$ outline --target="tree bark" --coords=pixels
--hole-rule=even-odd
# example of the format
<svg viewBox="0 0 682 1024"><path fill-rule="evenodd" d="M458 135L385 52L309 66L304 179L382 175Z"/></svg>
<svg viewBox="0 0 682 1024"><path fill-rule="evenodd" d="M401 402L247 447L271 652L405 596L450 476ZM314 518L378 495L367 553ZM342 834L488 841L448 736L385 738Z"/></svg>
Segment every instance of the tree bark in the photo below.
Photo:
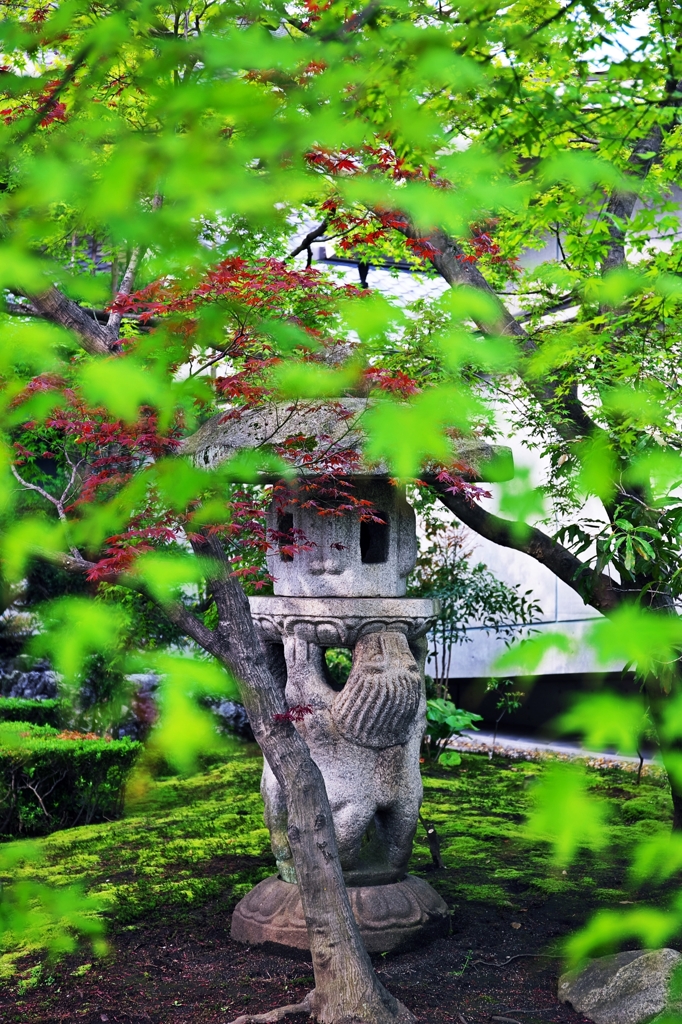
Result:
<svg viewBox="0 0 682 1024"><path fill-rule="evenodd" d="M77 303L69 299L54 286L44 293L27 295L32 305L45 319L75 332L84 350L93 355L111 355L116 349L118 334L110 332L102 326Z"/></svg>
<svg viewBox="0 0 682 1024"><path fill-rule="evenodd" d="M633 214L638 195L634 190L622 189L614 189L610 197L606 210L609 229L609 246L601 268L603 274L620 266L625 262L625 237L627 225ZM662 148L664 136L661 124L654 124L646 135L635 143L628 160L628 176L632 178L633 182L642 181L647 177ZM682 104L682 81L671 80L665 84L667 94L660 104L662 108L679 108Z"/></svg>
<svg viewBox="0 0 682 1024"><path fill-rule="evenodd" d="M286 711L284 692L269 670L264 650L254 627L247 596L233 575L216 538L210 538L200 549L214 557L215 573L209 582L217 607L219 621L216 634L218 657L236 678L254 735L286 797L289 838L310 944L316 987L308 998L310 1010L319 1021L337 1024L388 1024L395 1021L404 1024L414 1021L412 1014L387 991L376 976L354 920L338 854L333 819L321 772L313 761L305 741L290 722L276 719Z"/></svg>
<svg viewBox="0 0 682 1024"><path fill-rule="evenodd" d="M627 223L631 219L637 199L637 193L633 191L613 189L606 210L609 232L609 246L601 268L604 274L622 265L625 261L625 236ZM628 162L631 175L634 180L644 180L660 151L663 139L662 128L656 123L647 135L635 144Z"/></svg>

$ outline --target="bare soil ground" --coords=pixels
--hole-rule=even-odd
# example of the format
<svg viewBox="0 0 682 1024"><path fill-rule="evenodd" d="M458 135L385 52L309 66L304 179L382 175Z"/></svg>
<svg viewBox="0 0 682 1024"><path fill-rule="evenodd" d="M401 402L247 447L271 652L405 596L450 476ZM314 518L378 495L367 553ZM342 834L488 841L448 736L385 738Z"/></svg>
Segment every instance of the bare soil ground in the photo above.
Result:
<svg viewBox="0 0 682 1024"><path fill-rule="evenodd" d="M194 914L184 925L169 933L164 921L114 934L110 954L81 975L71 973L82 958L67 958L37 987L21 995L0 994L0 1020L5 1024L102 1024L224 1024L246 1011L260 1012L299 1000L312 985L312 966L305 956L287 957L269 951L240 947L229 938L229 909L217 902ZM544 902L494 910L485 904L461 906L454 910L452 936L411 952L374 957L375 966L386 986L426 1024L484 1024L500 1016L516 1019L521 1024L581 1024L586 1019L556 1001L556 988L561 959L552 949L556 939L574 929L581 912L554 897Z"/></svg>
<svg viewBox="0 0 682 1024"><path fill-rule="evenodd" d="M312 965L305 955L285 956L272 950L240 947L229 938L231 914L240 895L272 869L258 792L259 758L244 758L202 776L161 782L122 820L84 830L72 829L47 838L45 878L80 879L95 891L106 882L118 895L110 913L109 953L100 960L83 948L55 964L28 953L11 979L0 988L0 1024L226 1024L245 1012L257 1013L299 1001L313 985ZM411 951L374 957L375 967L388 989L412 1010L420 1024L504 1024L499 1017L523 1024L582 1024L586 1019L556 1001L557 979L563 968L562 939L582 926L598 907L625 910L624 904L664 901L665 892L634 885L628 878L629 855L641 840L670 826L670 797L660 772L646 767L640 780L630 766L596 765L588 770L589 789L608 803L610 817L605 848L581 853L566 871L552 862L548 845L523 839L522 824L543 763L466 753L455 772L432 768L425 772L424 816L438 826L445 867L434 871L423 828L416 837L412 870L429 880L449 904L452 926L450 937Z"/></svg>

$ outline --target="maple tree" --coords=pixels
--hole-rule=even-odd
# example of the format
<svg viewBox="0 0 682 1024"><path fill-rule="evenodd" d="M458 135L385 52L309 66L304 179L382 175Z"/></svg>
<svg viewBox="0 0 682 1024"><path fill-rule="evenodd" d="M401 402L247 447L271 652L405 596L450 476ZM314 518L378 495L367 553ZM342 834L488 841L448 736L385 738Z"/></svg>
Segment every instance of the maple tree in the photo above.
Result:
<svg viewBox="0 0 682 1024"><path fill-rule="evenodd" d="M3 573L11 588L35 557L53 561L116 596L118 586L160 606L173 625L237 679L256 736L286 795L289 817L301 837L294 854L315 967L316 989L302 1006L326 1021L410 1019L376 979L355 927L337 857L322 858L317 840L336 850L325 788L259 651L245 592L267 586L262 551L276 542L293 558L307 538L265 532L260 473L286 477L293 466L315 480L302 496L324 514L374 515L345 478L360 456L353 448L331 456L324 438L293 436L275 450L238 454L215 470L182 458L182 442L215 412L232 417L268 401L334 402L341 418L349 391L375 397L366 419L366 457L387 461L398 478L417 478L425 461L442 466L432 490L467 526L537 558L610 618L594 642L641 665L667 747L677 813L682 805L674 768L678 736L662 695L678 686L673 665L682 639L675 609L679 580L677 360L679 267L668 189L679 165L679 9L640 4L647 21L637 42L628 44L630 8L614 3L406 5L200 3L181 11L146 2L123 5L62 0L51 5L7 3L2 10L0 267L3 289ZM605 521L557 539L524 522L542 496L519 481L508 491L507 519L487 513L453 456L452 438L495 433L491 399L519 410L551 458L554 492L573 509L594 492L604 501ZM325 236L361 262L399 259L441 275L452 288L438 303L403 310L291 262ZM123 606L72 597L45 609L42 643L68 683L91 653L111 651L130 628ZM187 669L169 654L156 658L180 696L174 706L201 731L199 712L180 693ZM522 249L554 237L561 257L522 271ZM170 722L160 724L156 740L191 754L193 739ZM199 689L226 686L222 671L194 662ZM319 218L293 253L286 241L301 216ZM509 290L527 308L523 320L502 303ZM668 252L651 250L653 231L672 237ZM626 245L642 255L636 270L626 270ZM567 326L552 319L567 309L577 309ZM579 557L595 541L597 561ZM649 203L632 218L638 195Z"/></svg>

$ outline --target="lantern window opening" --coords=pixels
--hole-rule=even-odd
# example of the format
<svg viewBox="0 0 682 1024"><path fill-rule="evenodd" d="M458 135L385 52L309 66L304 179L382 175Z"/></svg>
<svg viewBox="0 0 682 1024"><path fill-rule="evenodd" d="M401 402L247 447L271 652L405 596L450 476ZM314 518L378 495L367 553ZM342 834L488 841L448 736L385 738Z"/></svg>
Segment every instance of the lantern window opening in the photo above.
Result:
<svg viewBox="0 0 682 1024"><path fill-rule="evenodd" d="M387 514L382 511L377 511L376 517L384 521L378 522L373 520L360 522L360 540L361 562L365 564L381 564L387 562L389 551L389 522Z"/></svg>
<svg viewBox="0 0 682 1024"><path fill-rule="evenodd" d="M278 518L279 547L280 559L283 562L293 562L293 555L283 549L285 545L289 545L293 543L293 513L283 513Z"/></svg>

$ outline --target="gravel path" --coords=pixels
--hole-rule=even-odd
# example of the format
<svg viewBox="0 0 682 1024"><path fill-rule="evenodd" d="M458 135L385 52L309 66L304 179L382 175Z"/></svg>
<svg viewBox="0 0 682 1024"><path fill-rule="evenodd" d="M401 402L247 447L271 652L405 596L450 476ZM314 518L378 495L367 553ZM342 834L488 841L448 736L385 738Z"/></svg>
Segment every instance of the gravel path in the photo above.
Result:
<svg viewBox="0 0 682 1024"><path fill-rule="evenodd" d="M495 755L517 760L538 760L548 758L556 758L560 760L584 759L590 767L609 768L616 767L635 772L639 770L641 758L610 753L589 751L571 743L542 741L528 738L498 734L495 740L494 751ZM449 744L450 748L462 753L487 753L492 757L493 747L493 734L480 731L469 731L456 738ZM644 756L642 760L642 774L661 772L664 770L658 757Z"/></svg>

